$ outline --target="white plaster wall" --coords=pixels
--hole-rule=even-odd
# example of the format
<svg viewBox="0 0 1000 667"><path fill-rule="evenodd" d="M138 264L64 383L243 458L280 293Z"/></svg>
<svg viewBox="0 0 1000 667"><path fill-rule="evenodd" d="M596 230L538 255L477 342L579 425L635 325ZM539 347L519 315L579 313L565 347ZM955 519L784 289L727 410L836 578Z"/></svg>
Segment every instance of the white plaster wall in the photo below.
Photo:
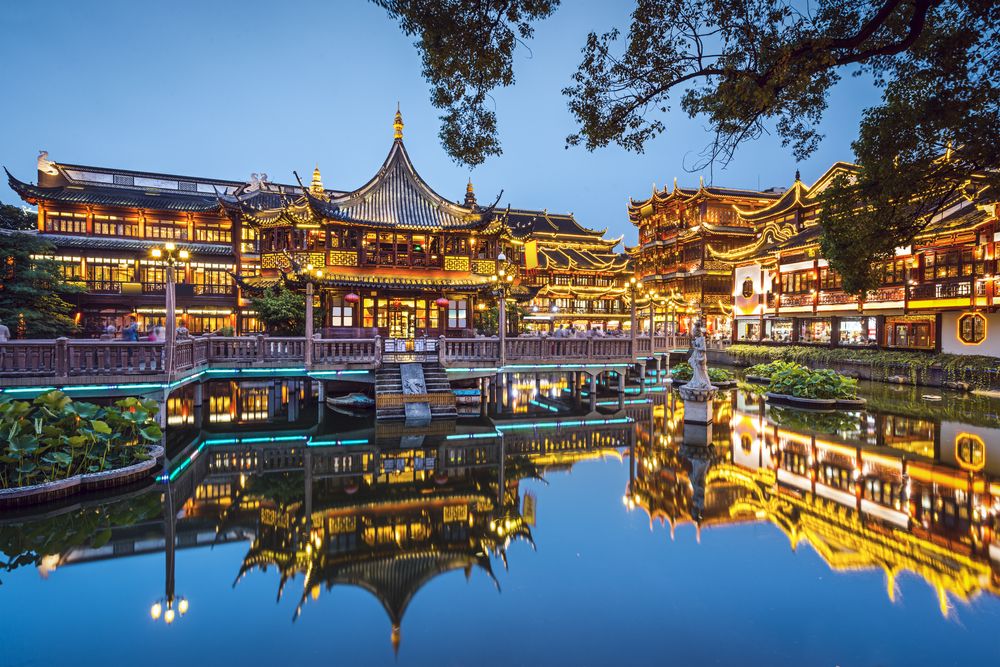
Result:
<svg viewBox="0 0 1000 667"><path fill-rule="evenodd" d="M942 344L942 352L954 354L964 354L983 355L1000 357L1000 313L983 313L987 320L986 338L980 345L968 345L961 342L958 337L958 318L963 313L957 311L942 313L942 331L940 332Z"/></svg>

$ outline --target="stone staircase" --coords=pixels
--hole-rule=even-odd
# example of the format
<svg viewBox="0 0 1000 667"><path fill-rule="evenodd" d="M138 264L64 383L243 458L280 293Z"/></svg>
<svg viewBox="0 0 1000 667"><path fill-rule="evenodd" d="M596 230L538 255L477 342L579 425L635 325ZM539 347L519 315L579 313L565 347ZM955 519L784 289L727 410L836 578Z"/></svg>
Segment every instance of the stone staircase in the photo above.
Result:
<svg viewBox="0 0 1000 667"><path fill-rule="evenodd" d="M419 397L407 398L403 391L401 370L399 363L385 363L377 370L375 378L376 420L402 420L406 418L405 402L423 402L429 404L431 419L454 419L457 415L455 400L446 372L435 362L420 363L426 388L425 401L420 401Z"/></svg>

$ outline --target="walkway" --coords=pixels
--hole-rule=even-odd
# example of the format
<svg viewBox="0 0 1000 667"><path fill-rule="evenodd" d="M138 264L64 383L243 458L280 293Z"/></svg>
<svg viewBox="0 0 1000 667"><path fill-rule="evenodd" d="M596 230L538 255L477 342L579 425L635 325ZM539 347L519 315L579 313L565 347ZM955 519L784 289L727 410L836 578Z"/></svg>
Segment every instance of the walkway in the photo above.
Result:
<svg viewBox="0 0 1000 667"><path fill-rule="evenodd" d="M176 342L172 373L166 373L164 343L65 339L45 340L17 340L0 343L0 385L6 393L23 388L101 386L155 384L168 389L207 374L217 377L241 375L309 376L319 379L332 379L342 375L367 375L382 366L383 361L436 361L456 377L520 371L581 370L595 374L645 361L688 343L679 337L600 338L507 337L502 355L500 338L430 338L413 341L382 340L379 336L368 339L313 339L256 335L240 337L202 336Z"/></svg>

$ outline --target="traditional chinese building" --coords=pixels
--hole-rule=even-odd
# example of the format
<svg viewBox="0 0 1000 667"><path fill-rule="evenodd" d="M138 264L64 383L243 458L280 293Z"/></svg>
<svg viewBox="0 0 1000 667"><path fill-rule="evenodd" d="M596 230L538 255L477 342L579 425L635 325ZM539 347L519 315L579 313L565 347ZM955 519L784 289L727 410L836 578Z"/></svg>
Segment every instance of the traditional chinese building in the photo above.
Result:
<svg viewBox="0 0 1000 667"><path fill-rule="evenodd" d="M24 200L38 207L38 232L55 246L54 256L67 278L82 284L77 312L84 335L96 335L109 323L119 325L135 315L143 329L164 320L165 265L149 251L168 242L190 253L190 260L178 272L177 299L179 318L193 334L231 328L240 334L262 329L248 299L253 292L283 283L302 290L307 280L315 285L318 327L327 335L380 335L402 338L473 335L478 324L475 314L495 301L491 282L501 250L517 263L519 296L526 298L548 286L545 281L572 272L583 276L564 299L598 301L598 305L579 307L584 323L621 324L620 283L626 258L613 252L616 242L577 224L573 218L523 209L498 211L493 205L480 206L470 181L461 200L453 201L435 192L417 173L404 146L402 116L397 112L393 125L394 139L383 165L367 183L352 191L325 188L318 166L308 184L271 183L266 174L254 174L248 182L172 175L55 163L43 152L38 159L38 185L22 182L8 173L10 185Z"/></svg>
<svg viewBox="0 0 1000 667"><path fill-rule="evenodd" d="M527 305L524 319L527 330L549 331L565 326L583 330L596 328L608 331L622 331L630 326L630 304L625 296L630 271L628 255L614 251L621 239L605 239L606 230L597 231L581 226L571 214L562 215L541 211L507 209L500 214L505 227L504 240L509 253L523 270L522 284L534 290L534 297Z"/></svg>
<svg viewBox="0 0 1000 667"><path fill-rule="evenodd" d="M701 182L698 188L679 188L675 180L673 187L656 190L645 200L629 199L628 212L630 221L638 227L639 244L630 250L636 274L649 291L654 291L667 300L661 313L656 313L653 328L670 333L686 333L692 316L701 312L709 332L728 331L732 308L732 270L730 265L711 256L707 251L708 246L721 250L741 247L754 237L753 225L743 220L736 210L757 210L770 204L780 197L780 192L744 190L706 186Z"/></svg>
<svg viewBox="0 0 1000 667"><path fill-rule="evenodd" d="M841 278L821 255L818 217L822 193L838 175L852 171L852 164L837 163L809 187L798 179L780 198L764 209L738 210L740 219L753 226L754 238L744 246L736 249L709 247L712 258L734 263L735 340L832 346L857 346L1000 355L1000 338L990 338L988 324L996 319L995 251L997 227L995 204L983 204L987 193L975 182L955 195L910 246L898 248L893 258L878 267L883 284L860 299L841 290Z"/></svg>

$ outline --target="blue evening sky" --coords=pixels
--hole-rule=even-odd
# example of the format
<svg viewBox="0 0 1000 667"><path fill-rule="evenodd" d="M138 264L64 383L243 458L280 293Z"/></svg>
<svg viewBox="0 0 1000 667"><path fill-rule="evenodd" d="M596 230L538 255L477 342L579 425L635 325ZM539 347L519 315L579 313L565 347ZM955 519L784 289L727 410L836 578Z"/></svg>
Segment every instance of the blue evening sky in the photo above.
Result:
<svg viewBox="0 0 1000 667"><path fill-rule="evenodd" d="M459 199L471 174L481 203L490 202L503 190L502 204L574 213L582 224L634 241L635 233L625 214L626 197L647 197L653 183L697 184L699 175L684 171L709 139L703 120L689 120L676 108L668 117L668 131L638 156L613 147L592 153L564 146L565 136L575 129L561 92L576 68L587 31L627 25L633 2L567 0L552 18L538 25L535 39L517 53L515 86L494 95L504 153L471 172L448 159L438 141L438 111L431 106L417 51L382 10L364 0L299 2L70 2L7 2L0 14L0 80L5 99L0 147L0 161L21 179L34 181L37 150L45 148L56 161L207 177L246 179L251 172L266 172L273 181L294 182L293 169L305 179L318 162L327 186L352 190L367 181L382 162L391 144L391 120L398 100L403 108L406 144L420 174L443 196ZM714 184L741 187L789 186L797 166L809 183L836 160L851 159L850 142L856 135L860 111L880 98L868 79L845 79L833 93L823 127L827 139L809 161L799 166L774 136L746 145L725 171L715 170ZM20 203L4 182L0 187L0 202Z"/></svg>

